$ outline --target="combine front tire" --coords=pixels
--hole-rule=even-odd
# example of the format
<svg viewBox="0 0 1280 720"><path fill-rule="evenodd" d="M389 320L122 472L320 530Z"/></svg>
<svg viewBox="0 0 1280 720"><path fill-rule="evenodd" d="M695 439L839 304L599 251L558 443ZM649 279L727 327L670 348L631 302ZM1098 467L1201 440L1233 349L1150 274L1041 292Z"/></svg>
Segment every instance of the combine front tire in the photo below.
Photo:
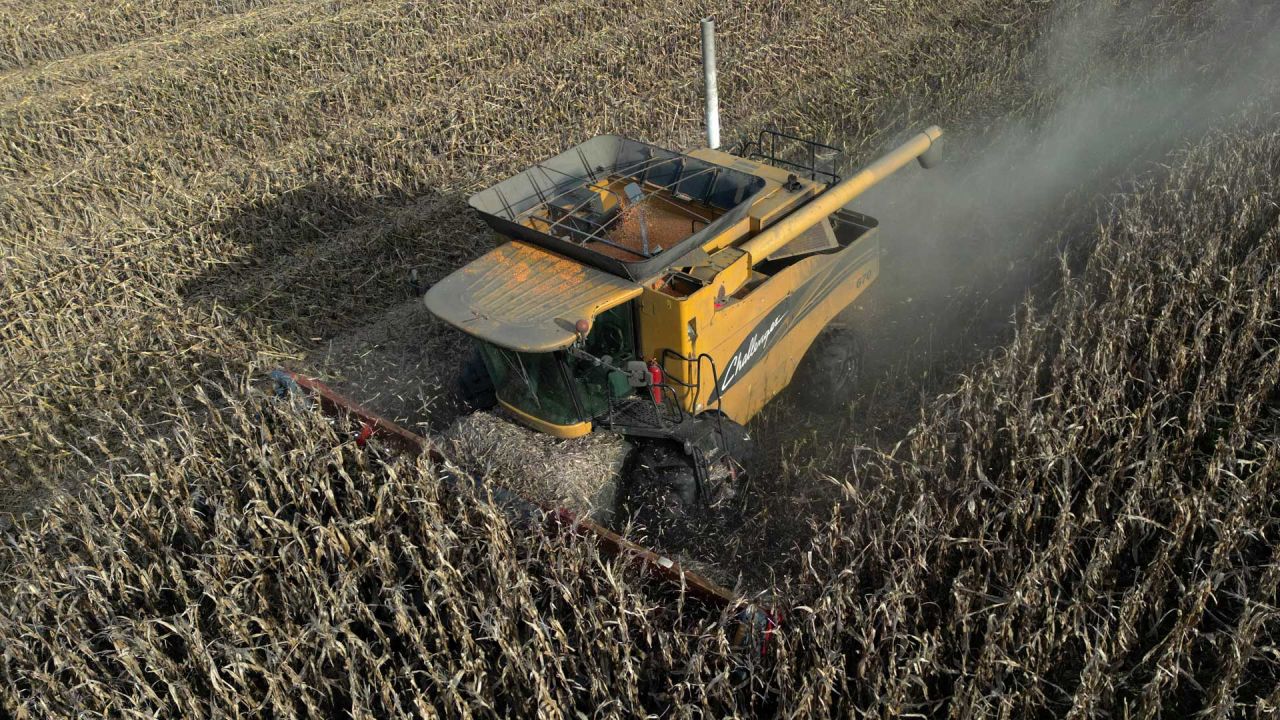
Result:
<svg viewBox="0 0 1280 720"><path fill-rule="evenodd" d="M630 514L636 514L642 522L661 524L668 518L681 517L694 508L698 499L696 470L693 459L674 441L660 440L639 443L631 458L627 475L623 510Z"/></svg>
<svg viewBox="0 0 1280 720"><path fill-rule="evenodd" d="M490 376L478 349L477 348L463 365L459 379L459 389L462 400L473 410L489 410L497 405L496 393Z"/></svg>
<svg viewBox="0 0 1280 720"><path fill-rule="evenodd" d="M697 535L725 510L725 502L736 496L743 473L753 467L756 461L756 449L746 428L727 418L708 418L708 422L717 424L723 431L723 448L725 455L707 468L708 476L700 486L695 457L687 452L677 440L640 440L629 459L622 483L619 507L622 516L635 519L639 525L657 533L659 538L689 539Z"/></svg>
<svg viewBox="0 0 1280 720"><path fill-rule="evenodd" d="M727 456L727 460L735 464L739 470L752 471L759 460L759 452L756 444L746 427L726 417L720 420L720 427L723 431L723 448Z"/></svg>

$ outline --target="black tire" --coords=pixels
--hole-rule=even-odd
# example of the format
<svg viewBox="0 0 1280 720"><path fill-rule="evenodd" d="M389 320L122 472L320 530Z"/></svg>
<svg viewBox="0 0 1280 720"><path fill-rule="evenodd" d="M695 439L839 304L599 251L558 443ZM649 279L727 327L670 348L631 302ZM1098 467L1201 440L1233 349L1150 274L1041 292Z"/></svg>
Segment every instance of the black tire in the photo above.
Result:
<svg viewBox="0 0 1280 720"><path fill-rule="evenodd" d="M758 447L746 427L726 417L722 417L717 420L708 418L710 422L719 422L723 433L723 448L727 456L743 470L749 470L754 468L759 458Z"/></svg>
<svg viewBox="0 0 1280 720"><path fill-rule="evenodd" d="M472 410L488 410L497 406L496 394L492 381L479 350L477 348L463 364L459 378L459 391L462 399Z"/></svg>
<svg viewBox="0 0 1280 720"><path fill-rule="evenodd" d="M863 362L863 346L860 336L850 328L839 326L832 326L823 331L805 354L791 380L794 396L807 407L823 412L841 411L846 409L859 393Z"/></svg>
<svg viewBox="0 0 1280 720"><path fill-rule="evenodd" d="M698 482L693 458L686 454L677 442L665 440L645 440L638 443L628 462L622 506L623 514L637 517L643 524L658 527L687 514L695 508L698 502Z"/></svg>

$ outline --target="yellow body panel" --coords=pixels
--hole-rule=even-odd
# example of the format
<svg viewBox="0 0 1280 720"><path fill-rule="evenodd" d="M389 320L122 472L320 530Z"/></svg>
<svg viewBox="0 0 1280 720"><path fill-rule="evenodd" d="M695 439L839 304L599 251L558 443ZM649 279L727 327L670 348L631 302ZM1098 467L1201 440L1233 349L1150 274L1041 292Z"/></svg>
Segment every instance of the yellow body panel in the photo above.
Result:
<svg viewBox="0 0 1280 720"><path fill-rule="evenodd" d="M868 288L879 274L878 240L870 241L875 249L847 280L836 288L810 311L799 319L788 333L784 334L773 346L765 350L764 359L749 370L723 396L719 409L732 419L744 423L756 414L791 382L795 369L812 343L834 318ZM803 274L812 269L801 267L804 263L816 264L830 258L819 257L807 259L788 269ZM725 342L713 355L724 356L738 346L734 340ZM857 244L841 252L856 252ZM791 280L780 277L773 280L783 279L785 284L791 284Z"/></svg>
<svg viewBox="0 0 1280 720"><path fill-rule="evenodd" d="M499 399L500 405L522 423L535 430L562 439L570 439L584 436L592 432L593 426L590 420L568 425L561 425L549 422L525 412Z"/></svg>
<svg viewBox="0 0 1280 720"><path fill-rule="evenodd" d="M744 424L789 383L796 366L820 331L872 283L879 272L879 242L872 232L838 252L805 258L769 277L740 298L732 297L744 276L730 270L719 273L717 281L682 299L646 288L640 298L641 346L645 356L661 360L665 348L695 360L687 363L668 354L663 368L678 390L697 381L701 370L701 390L678 392L684 410L694 414L715 409ZM727 380L733 381L717 404L710 362L697 359L702 352L710 356L722 385ZM739 351L748 356L735 367L732 362ZM740 273L750 273L749 263L743 256ZM726 302L717 303L721 286L726 288ZM754 335L761 342L753 353L749 343ZM688 330L692 321L696 337L690 338ZM770 316L781 313L775 325Z"/></svg>
<svg viewBox="0 0 1280 720"><path fill-rule="evenodd" d="M735 156L719 150L701 149L688 153L693 157L709 162L749 173L766 180L766 186L761 198L751 209L748 219L750 233L757 233L789 212L800 203L811 198L825 188L825 184L805 178L795 177L800 189L789 191L783 187L795 173L763 163Z"/></svg>
<svg viewBox="0 0 1280 720"><path fill-rule="evenodd" d="M527 243L513 241L505 243L432 286L423 299L431 312L468 334L502 347L523 352L548 352L566 347L576 340L575 323L581 319L588 320L640 294L641 289L638 284L571 260Z"/></svg>

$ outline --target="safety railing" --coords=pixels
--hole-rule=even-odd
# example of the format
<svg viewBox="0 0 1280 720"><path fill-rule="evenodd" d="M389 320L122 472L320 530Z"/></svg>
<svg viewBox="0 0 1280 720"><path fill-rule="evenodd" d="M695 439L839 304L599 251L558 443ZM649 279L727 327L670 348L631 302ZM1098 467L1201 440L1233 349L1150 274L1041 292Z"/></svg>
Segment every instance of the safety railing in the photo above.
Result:
<svg viewBox="0 0 1280 720"><path fill-rule="evenodd" d="M846 153L842 148L770 129L760 131L756 141L744 140L738 154L754 160L762 160L771 165L797 170L815 181L821 180L831 184L839 183L842 178L836 171L839 160ZM825 168L820 166L820 159L830 164ZM807 164L799 157L807 155ZM793 150L795 154L787 153L788 148Z"/></svg>

